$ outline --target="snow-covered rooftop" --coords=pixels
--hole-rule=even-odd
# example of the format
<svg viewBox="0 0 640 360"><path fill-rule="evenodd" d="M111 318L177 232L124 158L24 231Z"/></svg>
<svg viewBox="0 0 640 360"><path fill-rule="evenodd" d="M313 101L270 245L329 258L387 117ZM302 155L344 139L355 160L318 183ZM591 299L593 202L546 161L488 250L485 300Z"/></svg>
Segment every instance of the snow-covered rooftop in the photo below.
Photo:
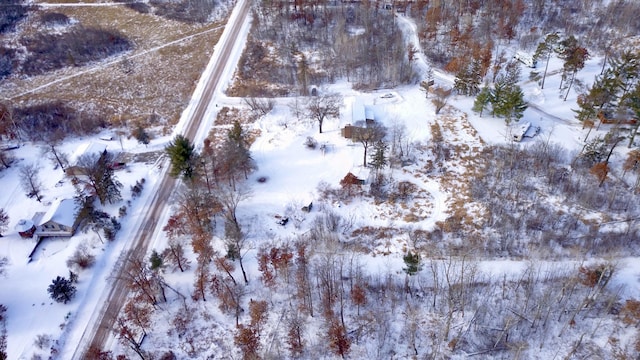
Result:
<svg viewBox="0 0 640 360"><path fill-rule="evenodd" d="M52 202L50 207L46 213L45 213L40 222L39 225L42 225L50 221L69 227L73 227L75 220L75 216L77 205L73 199L57 199Z"/></svg>
<svg viewBox="0 0 640 360"><path fill-rule="evenodd" d="M70 159L72 164L75 164L81 156L88 154L101 154L107 149L107 145L103 143L91 141L82 144L75 150Z"/></svg>
<svg viewBox="0 0 640 360"><path fill-rule="evenodd" d="M360 121L364 121L366 120L366 116L364 103L362 98L360 97L356 97L354 102L352 106L352 120L353 124L354 124Z"/></svg>

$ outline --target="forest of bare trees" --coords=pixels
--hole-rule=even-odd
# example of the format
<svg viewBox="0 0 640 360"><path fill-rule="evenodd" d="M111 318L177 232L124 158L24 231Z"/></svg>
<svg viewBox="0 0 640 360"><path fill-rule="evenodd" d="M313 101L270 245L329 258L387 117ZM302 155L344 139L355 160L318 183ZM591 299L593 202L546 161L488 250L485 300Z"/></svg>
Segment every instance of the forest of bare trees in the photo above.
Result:
<svg viewBox="0 0 640 360"><path fill-rule="evenodd" d="M238 74L243 80L231 88L230 92L248 96L271 96L289 94L309 95L311 88L343 78L354 83L357 88L370 89L383 86L390 87L407 83L415 79L402 35L395 23L393 11L383 9L378 4L367 2L360 4L322 2L296 3L292 6L280 1L266 1L259 4L254 13L254 20L245 51L239 65ZM309 57L309 49L313 49L313 57Z"/></svg>

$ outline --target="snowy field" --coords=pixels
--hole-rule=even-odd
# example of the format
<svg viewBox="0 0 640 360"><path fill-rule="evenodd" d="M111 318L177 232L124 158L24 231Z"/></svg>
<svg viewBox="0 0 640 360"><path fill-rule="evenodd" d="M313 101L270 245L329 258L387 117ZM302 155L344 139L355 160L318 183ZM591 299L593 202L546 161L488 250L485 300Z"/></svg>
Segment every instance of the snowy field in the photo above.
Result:
<svg viewBox="0 0 640 360"><path fill-rule="evenodd" d="M116 175L123 184L123 202L104 207L106 212L117 217L119 207L131 201L127 215L120 219L123 226L113 243L104 242L92 231L81 232L67 240L50 239L41 244L30 262L28 258L36 242L20 238L14 228L20 219L30 219L35 212L42 211L56 198L73 197L74 189L69 179L44 156L36 144L26 143L12 152L18 160L12 167L0 173L0 205L10 216L9 229L0 240L0 255L10 259L5 274L1 279L0 304L7 306L8 355L10 359L32 359L34 355L70 358L80 334L86 328L93 311L99 303L120 253L131 240L157 183L166 170L161 159L152 156L148 162L128 162L126 169L118 170ZM390 128L397 124L405 125L409 141L426 145L431 137L429 124L441 119L435 115L433 106L417 85L366 93L352 91L350 84L342 82L321 90L342 93L344 100L340 118L326 120L323 134L318 133L317 124L294 117L288 105L294 99L279 99L273 111L252 125L261 135L250 148L258 169L247 180L253 196L240 204L238 213L241 225L246 226L251 245L245 256L252 290L260 286L255 254L261 243L290 239L308 231L316 213L300 214L297 209L319 198L318 186L322 181L334 186L349 172L356 175L369 173L362 166L362 146L342 138L340 129L351 122L352 106L357 96L373 108L376 120ZM530 122L542 130L536 138L524 140L519 146L528 146L538 140L561 144L570 153L577 153L583 146L586 133L574 119L576 93L572 91L565 102L558 91L559 74L548 77L544 91L535 83L527 81L527 68L523 67L522 86L527 100L540 109L529 108L520 122ZM481 117L471 111L473 98L454 96L448 100L454 114L464 114L477 133L460 131L457 141L478 146L510 143L504 120L485 115ZM94 267L79 273L78 295L67 305L52 302L45 290L55 276L68 276L66 261L80 244L87 244L98 260ZM357 198L348 204L339 203L323 204L353 223L353 227L399 225L400 221L366 200ZM404 245L401 241L389 241L366 256L358 257L370 274L402 274ZM421 183L430 200L425 219L412 226L427 230L447 217L452 189L445 189L436 181L427 178ZM155 138L147 148L127 138L104 141L98 137L68 140L60 150L70 155L79 146L89 141L105 143L108 150L133 154L161 152L172 137ZM640 297L640 262L635 257L620 260L613 284L625 286L624 297ZM26 197L20 186L18 166L31 163L40 165L40 175L45 191L42 203ZM526 262L514 260L481 262L481 269L487 273L518 275L526 266ZM198 305L201 311L212 313L218 326L211 334L234 330L234 322L216 312L214 302ZM193 293L192 274L166 274L169 282L182 294ZM168 319L155 319L155 334L144 347L163 344L162 336L171 328ZM593 58L578 75L587 83L601 70L601 58ZM128 187L145 177L146 183L141 197L132 200ZM300 215L298 224L276 225L276 215ZM326 147L326 151L308 149L303 145L309 135ZM619 168L627 148L621 146L613 157L613 168ZM227 98L220 94L215 101L219 106L241 104L240 100ZM166 245L164 233L158 233L153 247L160 252ZM51 341L40 349L33 343L38 335L50 336ZM451 86L451 76L435 74L438 84ZM110 347L116 353L128 351L114 341ZM549 67L550 74L561 68L561 63L554 60ZM208 117L212 126L218 106L211 108ZM200 144L209 129L201 129L196 143ZM179 302L173 302L167 314L180 310ZM394 170L393 177L410 176L400 170ZM222 239L216 238L217 251L223 251ZM579 263L585 259L573 259L567 265ZM225 358L228 354L218 354L217 358ZM595 129L589 137L599 135ZM262 177L267 179L262 183L257 180Z"/></svg>

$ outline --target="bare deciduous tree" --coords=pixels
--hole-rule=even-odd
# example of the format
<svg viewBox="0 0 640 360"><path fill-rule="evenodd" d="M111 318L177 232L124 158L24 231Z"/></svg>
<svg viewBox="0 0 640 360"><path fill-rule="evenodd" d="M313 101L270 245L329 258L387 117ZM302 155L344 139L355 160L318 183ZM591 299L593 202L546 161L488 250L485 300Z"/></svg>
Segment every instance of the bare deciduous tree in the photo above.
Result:
<svg viewBox="0 0 640 360"><path fill-rule="evenodd" d="M362 145L364 149L363 160L363 166L366 167L367 165L367 151L370 146L381 140L385 137L386 133L386 128L380 124L376 122L364 128L357 128L357 131L355 131L353 137L353 141L358 142Z"/></svg>
<svg viewBox="0 0 640 360"><path fill-rule="evenodd" d="M315 96L310 99L307 108L307 115L319 125L319 133L322 133L324 121L328 118L335 117L339 117L340 113L340 106L342 102L342 97L338 94L333 93L319 96Z"/></svg>
<svg viewBox="0 0 640 360"><path fill-rule="evenodd" d="M440 111L446 106L448 99L452 92L452 90L451 89L447 89L440 87L435 87L433 91L434 97L432 100L432 102L435 107L435 114L439 114Z"/></svg>
<svg viewBox="0 0 640 360"><path fill-rule="evenodd" d="M173 266L174 270L178 269L182 272L190 268L190 264L189 259L185 256L183 244L179 240L175 239L170 239L166 248L163 253L163 258L166 259L167 263Z"/></svg>
<svg viewBox="0 0 640 360"><path fill-rule="evenodd" d="M53 163L55 167L60 167L62 170L64 172L69 163L66 154L62 152L58 148L60 144L61 138L56 136L51 136L42 147L42 153L49 157Z"/></svg>
<svg viewBox="0 0 640 360"><path fill-rule="evenodd" d="M21 184L28 197L36 197L37 201L41 202L42 197L41 194L42 188L42 184L39 178L39 172L40 168L34 164L25 164L20 167L19 171L21 179Z"/></svg>
<svg viewBox="0 0 640 360"><path fill-rule="evenodd" d="M260 116L264 116L268 114L273 109L275 105L275 101L273 99L249 97L250 98L244 98L244 102L248 105L253 113Z"/></svg>

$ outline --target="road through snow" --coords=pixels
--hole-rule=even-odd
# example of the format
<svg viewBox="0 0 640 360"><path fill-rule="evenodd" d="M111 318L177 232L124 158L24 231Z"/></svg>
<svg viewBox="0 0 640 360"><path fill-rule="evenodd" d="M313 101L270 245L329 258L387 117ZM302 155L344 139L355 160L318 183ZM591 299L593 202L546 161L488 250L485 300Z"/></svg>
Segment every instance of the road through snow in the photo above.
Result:
<svg viewBox="0 0 640 360"><path fill-rule="evenodd" d="M129 259L146 255L149 246L162 225L159 221L166 209L177 181L166 174L167 165L163 167L162 178L154 190L154 195L140 222L128 250L124 251L108 279L109 285L105 287L104 293L101 297L101 305L94 311L84 329L79 329L81 333L76 341L71 333L67 343L71 345L77 345L76 349L66 349L73 359L84 359L88 349L92 347L98 349L109 348L109 341L113 340L112 333L113 325L128 296L127 282L122 275ZM177 129L182 131L189 139L197 141L196 137L201 133L207 133L199 128L206 123L206 116L209 106L213 101L214 95L218 93L223 80L223 76L233 64L229 60L238 58L232 56L244 42L239 40L241 30L245 28L250 7L250 2L245 0L239 0L234 9L210 63L194 93L190 107L185 112Z"/></svg>

